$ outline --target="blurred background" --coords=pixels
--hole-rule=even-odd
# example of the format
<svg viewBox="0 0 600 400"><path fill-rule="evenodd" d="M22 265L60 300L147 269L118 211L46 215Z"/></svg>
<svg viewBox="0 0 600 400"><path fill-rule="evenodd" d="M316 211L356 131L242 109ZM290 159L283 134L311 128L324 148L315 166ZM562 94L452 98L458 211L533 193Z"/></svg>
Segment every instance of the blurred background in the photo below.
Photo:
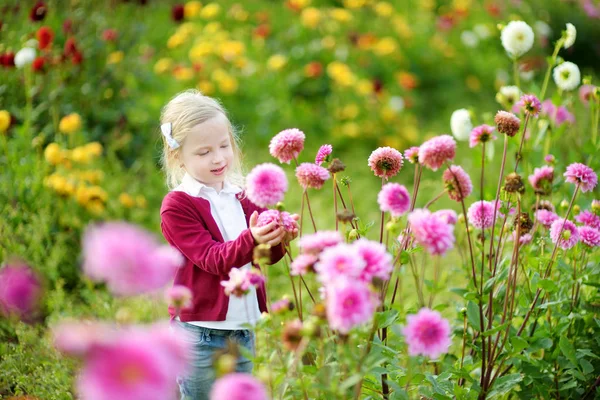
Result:
<svg viewBox="0 0 600 400"><path fill-rule="evenodd" d="M554 44L569 22L577 27L577 42L559 56L578 65L583 77L596 84L600 63L600 2L594 0L552 1L318 0L188 1L15 1L0 1L0 259L3 263L17 256L35 267L44 277L47 293L41 327L1 325L0 397L17 393L34 393L43 398L52 398L70 388L72 361L59 359L49 345L44 325L65 316L75 317L126 318L149 321L167 316L161 299L113 300L107 293L79 275L79 245L82 231L89 222L122 219L142 225L159 235L159 207L167 188L159 163L162 144L158 127L161 107L179 91L192 87L221 100L243 140L246 170L261 162L277 162L268 153L269 139L281 130L294 127L306 132L306 146L299 161L313 161L316 150L324 143L333 144L334 154L346 164L358 215L366 225L380 216L375 201L381 182L367 167L367 156L379 146L391 146L402 151L435 135L450 133L450 118L455 109L468 108L474 125L492 123L495 112L503 107L495 97L501 87L514 84L513 63L502 47L499 28L512 20L524 20L535 30L535 46L516 63L522 92L539 94ZM310 194L319 227L333 226L330 189ZM592 153L574 136L552 142L552 154L587 156ZM587 135L590 117L585 108L569 108L575 116L574 135ZM463 145L458 152L462 165L474 174L482 157ZM426 175L421 190L433 196L442 189L438 174ZM293 184L285 204L290 211L299 212L301 190ZM394 179L410 187L414 175L410 168ZM17 54L27 46L35 51L27 64ZM576 90L568 97L567 106L578 102ZM551 80L547 99L558 91ZM485 190L493 197L496 188L491 183ZM439 203L459 210L448 199ZM294 168L286 167L291 182Z"/></svg>

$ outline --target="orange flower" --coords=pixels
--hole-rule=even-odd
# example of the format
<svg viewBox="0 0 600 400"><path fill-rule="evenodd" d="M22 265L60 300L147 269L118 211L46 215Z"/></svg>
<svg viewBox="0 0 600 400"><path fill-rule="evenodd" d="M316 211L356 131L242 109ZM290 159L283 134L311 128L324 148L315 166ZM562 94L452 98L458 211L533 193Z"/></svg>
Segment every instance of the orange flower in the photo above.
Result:
<svg viewBox="0 0 600 400"><path fill-rule="evenodd" d="M39 48L40 50L44 50L50 47L54 38L54 33L52 29L47 26L43 26L38 29L36 36L39 44Z"/></svg>
<svg viewBox="0 0 600 400"><path fill-rule="evenodd" d="M417 79L414 74L407 72L402 71L396 74L396 78L398 82L399 85L406 90L410 91L418 86L418 82Z"/></svg>

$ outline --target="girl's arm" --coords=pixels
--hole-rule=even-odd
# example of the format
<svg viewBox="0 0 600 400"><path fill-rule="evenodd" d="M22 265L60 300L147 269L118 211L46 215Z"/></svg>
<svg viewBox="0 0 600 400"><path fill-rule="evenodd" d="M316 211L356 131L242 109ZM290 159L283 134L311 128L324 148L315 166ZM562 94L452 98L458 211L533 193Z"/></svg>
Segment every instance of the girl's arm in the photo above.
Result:
<svg viewBox="0 0 600 400"><path fill-rule="evenodd" d="M175 247L186 257L203 270L215 275L226 276L233 267L240 267L252 261L255 240L249 228L245 230L234 240L223 243L214 240L205 225L190 215L172 209L163 211L161 226L163 233L168 242Z"/></svg>

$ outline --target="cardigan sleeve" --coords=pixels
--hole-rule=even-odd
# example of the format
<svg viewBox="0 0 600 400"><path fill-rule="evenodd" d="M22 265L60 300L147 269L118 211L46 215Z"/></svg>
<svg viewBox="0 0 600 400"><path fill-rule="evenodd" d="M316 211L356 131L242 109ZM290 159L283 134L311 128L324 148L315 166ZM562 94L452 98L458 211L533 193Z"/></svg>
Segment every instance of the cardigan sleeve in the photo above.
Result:
<svg viewBox="0 0 600 400"><path fill-rule="evenodd" d="M161 228L165 237L170 244L177 248L181 253L198 267L205 271L215 275L226 276L232 268L242 266L252 261L253 251L255 243L250 229L246 229L234 240L223 243L215 240L202 222L184 211L171 208L163 211L161 215Z"/></svg>

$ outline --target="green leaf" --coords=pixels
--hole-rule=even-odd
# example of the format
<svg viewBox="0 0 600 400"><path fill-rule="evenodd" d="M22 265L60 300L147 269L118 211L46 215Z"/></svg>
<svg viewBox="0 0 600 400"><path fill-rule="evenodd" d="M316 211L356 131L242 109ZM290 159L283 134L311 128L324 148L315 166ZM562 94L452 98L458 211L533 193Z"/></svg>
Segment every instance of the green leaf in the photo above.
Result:
<svg viewBox="0 0 600 400"><path fill-rule="evenodd" d="M550 293L554 292L559 289L558 288L558 287L554 281L550 279L542 279L537 282L538 287L543 289L547 292Z"/></svg>
<svg viewBox="0 0 600 400"><path fill-rule="evenodd" d="M392 309L381 312L376 313L377 328L379 329L390 326L396 322L398 318L399 314L398 310Z"/></svg>
<svg viewBox="0 0 600 400"><path fill-rule="evenodd" d="M518 374L511 374L497 379L491 390L488 395L489 398L493 398L495 396L499 396L504 395L510 392L516 385L522 381L523 377L522 375L517 373Z"/></svg>
<svg viewBox="0 0 600 400"><path fill-rule="evenodd" d="M524 338L517 336L515 336L511 338L511 343L513 347L516 352L520 352L529 346L527 340L523 339Z"/></svg>
<svg viewBox="0 0 600 400"><path fill-rule="evenodd" d="M566 358L576 367L578 366L578 361L577 361L575 349L572 343L565 336L561 336L559 343L559 346L561 351Z"/></svg>
<svg viewBox="0 0 600 400"><path fill-rule="evenodd" d="M589 361L585 359L582 359L579 361L582 368L584 374L586 374L586 375L591 373L594 371L594 367L593 366Z"/></svg>
<svg viewBox="0 0 600 400"><path fill-rule="evenodd" d="M504 329L509 325L511 321L506 321L506 322L502 324L484 332L483 333L484 336L489 336L499 331Z"/></svg>
<svg viewBox="0 0 600 400"><path fill-rule="evenodd" d="M480 321L479 308L476 304L470 301L469 301L467 305L467 319L469 323L474 329L479 330L481 325L480 326Z"/></svg>

